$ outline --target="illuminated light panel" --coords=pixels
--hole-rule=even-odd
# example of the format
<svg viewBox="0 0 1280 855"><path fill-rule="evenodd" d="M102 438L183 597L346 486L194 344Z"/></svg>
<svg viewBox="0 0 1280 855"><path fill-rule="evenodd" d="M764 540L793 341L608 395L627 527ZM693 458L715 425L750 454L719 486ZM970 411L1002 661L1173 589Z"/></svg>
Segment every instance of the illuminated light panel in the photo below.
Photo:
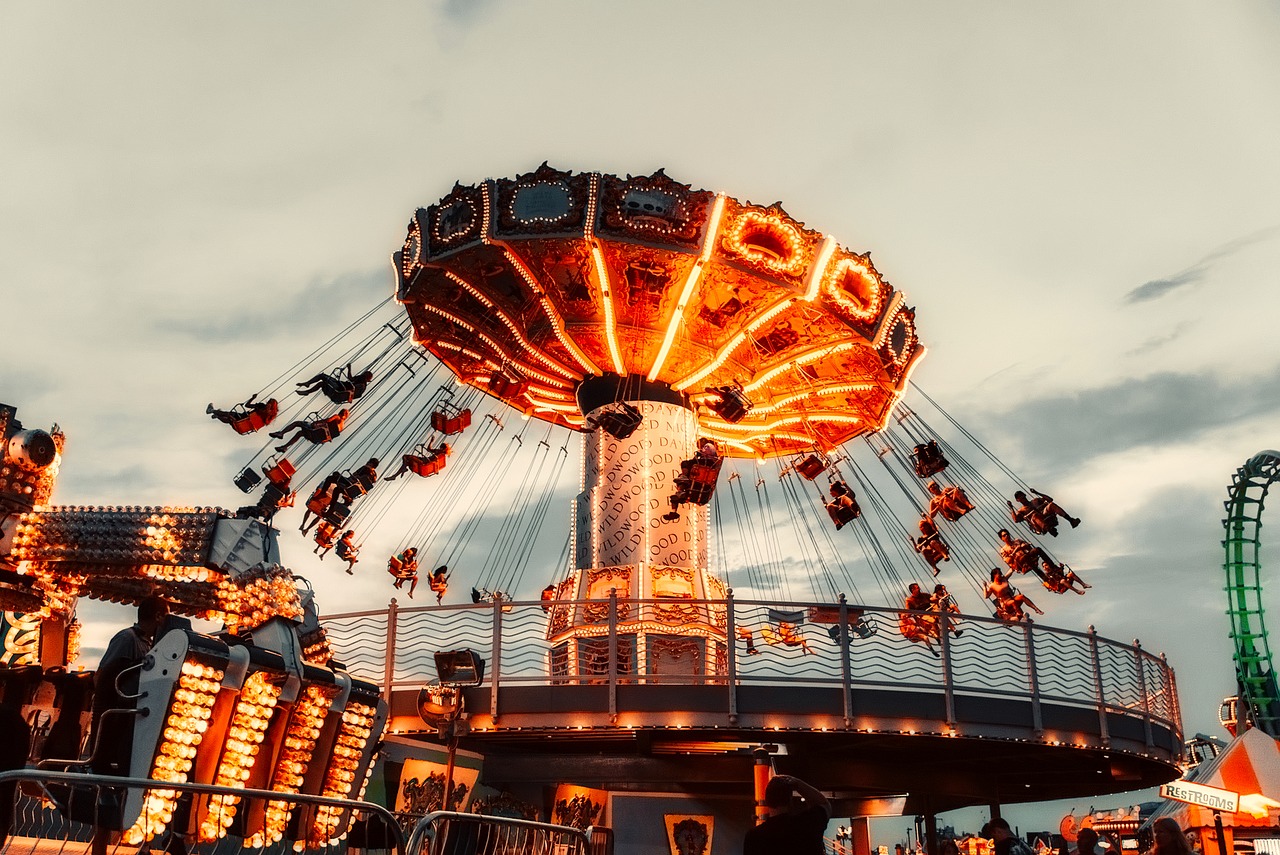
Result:
<svg viewBox="0 0 1280 855"><path fill-rule="evenodd" d="M371 735L376 716L376 709L367 705L353 702L343 711L341 725L332 750L332 755L320 795L332 798L349 798L356 784L356 774L363 759L364 752ZM321 805L317 809L308 842L314 848L337 842L337 830L345 809L339 806Z"/></svg>
<svg viewBox="0 0 1280 855"><path fill-rule="evenodd" d="M246 786L261 749L271 716L281 694L281 688L269 681L265 673L259 672L251 675L245 682L228 728L222 756L213 784L221 786L242 788ZM238 797L224 794L216 794L210 797L208 808L199 828L199 841L209 843L225 837L237 813Z"/></svg>
<svg viewBox="0 0 1280 855"><path fill-rule="evenodd" d="M832 345L824 345L796 356L786 362L776 366L743 386L745 392L754 391L767 383L788 369L807 364L832 355L854 349L855 344L851 342L842 342Z"/></svg>
<svg viewBox="0 0 1280 855"><path fill-rule="evenodd" d="M897 312L903 301L903 296L899 293L895 293L885 314L886 322L881 324L871 344L872 348L878 348L882 346L887 335L892 328L892 322L896 318Z"/></svg>
<svg viewBox="0 0 1280 855"><path fill-rule="evenodd" d="M471 350L459 344L446 341L436 341L434 346L444 349L451 350L469 358L481 361L495 369L499 368L498 364L479 353Z"/></svg>
<svg viewBox="0 0 1280 855"><path fill-rule="evenodd" d="M536 278L517 254L505 243L498 241L492 241L493 244L501 247L505 256L537 296L559 340L579 363L584 370L593 375L601 375L601 371L572 338L565 333L563 321L544 292L539 286Z"/></svg>
<svg viewBox="0 0 1280 855"><path fill-rule="evenodd" d="M816 260L810 271L809 280L804 298L808 302L812 302L816 297L820 287L824 281L824 273L837 245L835 239L828 234L822 243Z"/></svg>
<svg viewBox="0 0 1280 855"><path fill-rule="evenodd" d="M168 707L165 727L148 777L155 781L179 784L187 782L210 718L224 675L223 670L188 659L182 665ZM140 816L130 828L124 831L122 838L125 843L136 846L157 836L171 823L179 794L175 789L148 789L144 796Z"/></svg>
<svg viewBox="0 0 1280 855"><path fill-rule="evenodd" d="M700 381L719 368L745 341L747 337L792 305L795 301L795 297L787 296L775 303L751 321L748 325L725 344L710 363L687 377L672 385L673 389L680 391Z"/></svg>
<svg viewBox="0 0 1280 855"><path fill-rule="evenodd" d="M615 331L616 323L609 277L600 247L593 239L591 243L591 255L594 262L600 287L605 319L605 333L611 359L616 373L621 376L626 376L627 372L622 362Z"/></svg>
<svg viewBox="0 0 1280 855"><path fill-rule="evenodd" d="M577 404L571 404L537 400L526 394L535 410L543 412L570 413L576 413L578 409Z"/></svg>
<svg viewBox="0 0 1280 855"><path fill-rule="evenodd" d="M318 739L326 713L336 689L311 684L307 686L293 708L269 789L286 794L295 794L299 792ZM265 807L263 828L244 841L248 848L261 848L275 843L281 839L286 831L292 811L291 805L284 801L268 801Z"/></svg>
<svg viewBox="0 0 1280 855"><path fill-rule="evenodd" d="M553 400L574 400L573 394L571 393L548 389L531 385L525 394L534 393Z"/></svg>
<svg viewBox="0 0 1280 855"><path fill-rule="evenodd" d="M891 394L883 415L875 430L884 430L887 426L895 408L905 394L906 389L909 384L910 378L916 368L923 360L925 349L917 344L918 352L918 358L909 363L902 378L899 388L894 390Z"/></svg>
<svg viewBox="0 0 1280 855"><path fill-rule="evenodd" d="M835 384L802 391L792 395L786 396L766 405L757 405L753 407L752 414L758 414L769 413L803 399L811 397L818 398L844 394L855 391L867 391L879 388L877 384L868 382L858 383Z"/></svg>
<svg viewBox="0 0 1280 855"><path fill-rule="evenodd" d="M801 236L799 230L785 218L764 212L747 210L743 212L727 231L723 242L726 250L736 256L774 273L793 277L799 276L803 269L805 260L801 251ZM753 248L744 242L744 237L749 231L766 233L784 246L785 254L777 258L759 249Z"/></svg>
<svg viewBox="0 0 1280 855"><path fill-rule="evenodd" d="M883 304L883 283L877 272L863 263L859 258L847 257L841 259L831 266L821 280L821 291L830 299L857 320L867 322L874 320ZM858 277L866 284L870 297L867 305L863 306L845 296L839 284L844 277L851 274Z"/></svg>
<svg viewBox="0 0 1280 855"><path fill-rule="evenodd" d="M524 351L554 371L570 379L577 379L574 373L548 357L538 349L532 346L524 337L519 329L504 311L490 300L477 289L451 271L446 271L446 276L458 284L482 302L504 325L520 345Z"/></svg>
<svg viewBox="0 0 1280 855"><path fill-rule="evenodd" d="M423 308L440 316L471 333L489 346L507 362L517 367L521 372L550 385L568 387L572 385L564 379L558 378L545 374L514 358L504 347L484 333L479 331L461 319L449 312L433 305L424 304Z"/></svg>
<svg viewBox="0 0 1280 855"><path fill-rule="evenodd" d="M653 365L648 373L647 378L650 382L654 381L665 363L679 328L683 322L684 312L695 287L700 280L702 271L714 248L714 242L718 232L727 198L725 194L717 194L709 220L701 251L697 260L689 272L672 316L668 323L662 344Z"/></svg>

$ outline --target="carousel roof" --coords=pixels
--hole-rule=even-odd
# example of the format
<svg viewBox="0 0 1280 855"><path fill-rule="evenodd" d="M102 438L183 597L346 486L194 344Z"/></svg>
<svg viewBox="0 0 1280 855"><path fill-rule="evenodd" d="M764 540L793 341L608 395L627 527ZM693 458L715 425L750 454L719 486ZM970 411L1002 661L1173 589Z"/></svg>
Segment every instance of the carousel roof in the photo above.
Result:
<svg viewBox="0 0 1280 855"><path fill-rule="evenodd" d="M674 181L661 171L647 177L563 172L544 165L532 173L462 187L414 215L403 249L395 255L399 296L413 322L417 340L465 382L491 393L530 416L579 429L584 423L574 392L590 376L640 377L686 396L699 411L700 428L734 456L768 456L831 447L883 426L924 349L916 338L914 314L869 260L787 215L779 204L762 207ZM714 389L738 385L753 405L744 419L731 422L705 407L722 397Z"/></svg>

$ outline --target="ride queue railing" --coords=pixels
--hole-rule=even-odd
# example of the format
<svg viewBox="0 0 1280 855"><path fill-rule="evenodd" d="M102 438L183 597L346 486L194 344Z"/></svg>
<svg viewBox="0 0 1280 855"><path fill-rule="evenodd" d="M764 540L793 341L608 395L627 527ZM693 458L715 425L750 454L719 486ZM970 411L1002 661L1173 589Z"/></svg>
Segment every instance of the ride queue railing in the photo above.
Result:
<svg viewBox="0 0 1280 855"><path fill-rule="evenodd" d="M1030 700L1036 730L1042 703L1096 708L1100 734L1107 739L1107 713L1116 713L1144 720L1148 747L1153 723L1170 728L1181 740L1181 721L1174 672L1164 657L1100 636L1092 626L1085 632L1026 622L1008 623L987 616L926 614L947 626L928 645L908 640L900 631L901 609L836 603L737 600L632 600L613 597L609 601L500 602L404 608L393 598L387 609L325 616L322 620L337 656L353 675L382 684L388 698L395 689L418 689L436 678L433 653L450 649L470 648L488 662L487 682L495 709L503 686L626 683L841 686L848 712L853 690L923 690L943 694L950 725L957 694ZM629 633L618 631L642 619L652 637L664 614L671 614L670 637L679 637L687 626L689 614L701 615L726 643L720 663L699 673L666 674L644 661ZM553 608L571 609L570 623L581 634L579 656L558 658L547 636ZM729 692L729 714L734 714L735 692ZM587 613L594 623L572 622Z"/></svg>
<svg viewBox="0 0 1280 855"><path fill-rule="evenodd" d="M613 855L613 832L607 828L577 828L525 820L454 812L437 811L425 815L415 826L407 844L408 855L447 855L466 852L470 855L505 855L509 853L545 853L549 855Z"/></svg>
<svg viewBox="0 0 1280 855"><path fill-rule="evenodd" d="M340 840L303 850L308 853L342 855L354 847L364 852L381 852L410 855L397 817L382 806L373 803L275 791L189 783L178 783L86 773L27 768L0 773L0 797L15 800L7 838L1 850L5 855L90 854L95 833L112 836L105 849L108 855L133 852L137 847L116 842L117 832L107 831L127 789L168 789L192 798L201 795L229 795L238 798L237 809L242 814L268 802L284 803L296 813L326 806L337 807L351 814ZM248 848L244 839L232 833L208 844L184 841L180 848L174 840L163 840L164 834L149 843L150 849L211 855L237 855ZM259 850L264 855L293 855L295 843L287 835L281 840Z"/></svg>

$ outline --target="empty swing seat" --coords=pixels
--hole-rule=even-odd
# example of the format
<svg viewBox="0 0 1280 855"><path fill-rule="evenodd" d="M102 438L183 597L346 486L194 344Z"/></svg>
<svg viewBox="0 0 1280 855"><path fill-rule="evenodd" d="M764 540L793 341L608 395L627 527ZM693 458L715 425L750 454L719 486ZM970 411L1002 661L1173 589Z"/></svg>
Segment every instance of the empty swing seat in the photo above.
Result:
<svg viewBox="0 0 1280 855"><path fill-rule="evenodd" d="M450 408L433 411L431 418L431 424L433 429L444 435L452 435L459 434L472 424L472 413L469 408L458 411Z"/></svg>
<svg viewBox="0 0 1280 855"><path fill-rule="evenodd" d="M808 480L813 481L826 469L828 465L825 459L817 454L811 454L795 463L793 468L802 476Z"/></svg>

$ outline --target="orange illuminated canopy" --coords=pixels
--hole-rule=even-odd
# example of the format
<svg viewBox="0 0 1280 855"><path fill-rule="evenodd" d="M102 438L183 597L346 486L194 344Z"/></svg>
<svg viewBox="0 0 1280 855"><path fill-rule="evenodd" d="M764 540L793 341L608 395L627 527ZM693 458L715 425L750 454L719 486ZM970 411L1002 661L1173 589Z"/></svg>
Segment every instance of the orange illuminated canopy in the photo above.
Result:
<svg viewBox="0 0 1280 855"><path fill-rule="evenodd" d="M916 338L914 312L876 270L870 259L789 217L779 205L760 207L673 181L661 171L646 177L562 173L545 165L529 174L454 189L445 199L417 211L396 262L399 300L406 306L419 342L467 383L495 395L528 415L578 429L584 421L574 394L580 381L594 375L638 376L687 396L698 410L700 428L734 456L770 456L836 445L883 426L923 349ZM752 406L743 419L730 422L707 407L721 399L715 388L738 386Z"/></svg>

